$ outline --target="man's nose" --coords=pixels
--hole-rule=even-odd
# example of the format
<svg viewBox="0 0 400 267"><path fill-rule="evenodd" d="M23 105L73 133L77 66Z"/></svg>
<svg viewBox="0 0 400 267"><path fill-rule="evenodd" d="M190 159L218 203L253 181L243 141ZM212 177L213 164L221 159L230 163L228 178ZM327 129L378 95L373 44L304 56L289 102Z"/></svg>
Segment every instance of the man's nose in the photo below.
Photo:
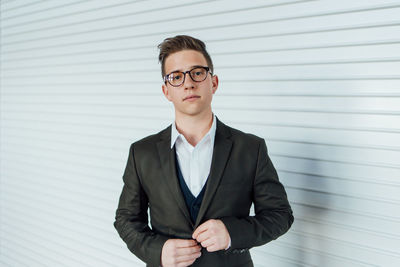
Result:
<svg viewBox="0 0 400 267"><path fill-rule="evenodd" d="M194 82L190 76L190 74L189 73L185 73L184 85L184 89L193 89L195 86Z"/></svg>

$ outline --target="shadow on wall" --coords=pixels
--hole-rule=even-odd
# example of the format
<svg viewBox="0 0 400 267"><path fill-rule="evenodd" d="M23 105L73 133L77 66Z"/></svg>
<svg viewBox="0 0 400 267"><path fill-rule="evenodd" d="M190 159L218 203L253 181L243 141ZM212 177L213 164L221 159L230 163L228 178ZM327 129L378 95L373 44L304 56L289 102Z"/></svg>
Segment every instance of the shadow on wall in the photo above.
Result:
<svg viewBox="0 0 400 267"><path fill-rule="evenodd" d="M293 228L297 246L301 249L296 251L296 255L292 257L303 264L315 266L331 266L332 262L329 261L324 253L329 253L329 248L326 242L326 229L322 223L327 220L327 214L328 210L326 208L330 206L332 200L327 187L329 186L324 176L320 175L323 171L324 166L319 159L318 151L313 150L309 145L307 154L312 155L312 159L301 159L301 164L299 161L298 169L302 170L302 173L294 174L294 179L299 182L296 183L297 190L296 202L297 204L294 208L294 212L295 220Z"/></svg>

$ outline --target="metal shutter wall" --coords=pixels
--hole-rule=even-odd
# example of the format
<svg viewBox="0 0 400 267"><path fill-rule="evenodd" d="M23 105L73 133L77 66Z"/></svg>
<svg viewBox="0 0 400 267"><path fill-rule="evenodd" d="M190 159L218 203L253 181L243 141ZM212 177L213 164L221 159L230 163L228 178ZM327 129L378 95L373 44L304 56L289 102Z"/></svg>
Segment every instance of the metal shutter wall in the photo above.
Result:
<svg viewBox="0 0 400 267"><path fill-rule="evenodd" d="M178 34L189 34L204 40L214 61L215 71L219 76L220 85L213 102L214 111L221 120L230 125L266 138L270 155L287 190L295 215L295 222L289 232L274 242L251 250L256 266L400 266L400 134L400 1L375 0L299 1L292 0L248 1L121 1L72 1L1 0L1 63L0 220L0 266L144 266L125 246L112 225L122 185L122 177L130 143L164 128L173 120L173 108L162 96L157 44L167 37Z"/></svg>

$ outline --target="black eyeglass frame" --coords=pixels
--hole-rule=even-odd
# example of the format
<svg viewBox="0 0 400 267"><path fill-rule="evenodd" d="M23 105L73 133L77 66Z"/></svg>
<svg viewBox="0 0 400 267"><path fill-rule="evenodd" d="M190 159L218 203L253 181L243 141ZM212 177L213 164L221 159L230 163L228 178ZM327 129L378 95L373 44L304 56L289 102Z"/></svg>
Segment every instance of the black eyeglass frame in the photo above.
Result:
<svg viewBox="0 0 400 267"><path fill-rule="evenodd" d="M178 71L172 72L168 74L163 77L164 82L167 83L167 80L169 84L174 87L180 87L185 82L186 74L188 73L193 82L201 82L208 78L208 71L212 76L213 74L208 66L196 66L190 70L186 71L187 72L182 72ZM200 81L195 81L191 75L191 71L198 68L202 68L206 70L206 75L204 79ZM179 73L183 74L183 78L182 83L181 83L178 85L174 85L170 82L169 77L169 76L174 73Z"/></svg>

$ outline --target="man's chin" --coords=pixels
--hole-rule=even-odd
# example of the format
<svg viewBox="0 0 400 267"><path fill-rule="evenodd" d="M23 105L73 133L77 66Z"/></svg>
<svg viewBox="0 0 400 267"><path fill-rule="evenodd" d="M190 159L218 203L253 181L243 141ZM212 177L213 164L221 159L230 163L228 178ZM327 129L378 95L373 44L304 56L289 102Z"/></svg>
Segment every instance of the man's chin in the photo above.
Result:
<svg viewBox="0 0 400 267"><path fill-rule="evenodd" d="M200 114L201 114L201 110L197 109L189 109L185 110L181 112L180 113L185 116L196 116Z"/></svg>

